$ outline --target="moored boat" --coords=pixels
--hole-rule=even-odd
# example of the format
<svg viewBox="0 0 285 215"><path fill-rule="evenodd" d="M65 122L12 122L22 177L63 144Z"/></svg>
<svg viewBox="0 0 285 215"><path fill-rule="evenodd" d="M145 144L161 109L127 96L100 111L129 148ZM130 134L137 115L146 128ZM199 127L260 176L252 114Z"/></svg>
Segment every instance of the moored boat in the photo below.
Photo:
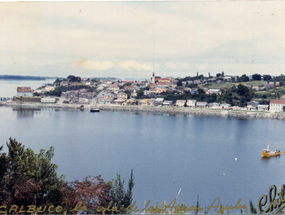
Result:
<svg viewBox="0 0 285 215"><path fill-rule="evenodd" d="M100 109L98 108L92 108L91 107L90 112L100 112Z"/></svg>
<svg viewBox="0 0 285 215"><path fill-rule="evenodd" d="M273 151L269 150L269 145L268 143L267 149L263 149L261 152L261 156L263 157L267 157L278 156L283 153L285 152L283 151L277 150Z"/></svg>

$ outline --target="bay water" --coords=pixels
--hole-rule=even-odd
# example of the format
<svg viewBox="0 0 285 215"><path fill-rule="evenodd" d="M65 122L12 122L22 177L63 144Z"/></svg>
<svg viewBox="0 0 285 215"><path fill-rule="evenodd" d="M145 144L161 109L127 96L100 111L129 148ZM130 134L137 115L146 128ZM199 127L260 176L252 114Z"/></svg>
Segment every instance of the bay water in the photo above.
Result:
<svg viewBox="0 0 285 215"><path fill-rule="evenodd" d="M142 210L146 201L151 200L150 205L155 205L156 201L169 203L178 195L177 204L184 202L188 206L196 206L198 194L201 207L209 207L216 197L220 197L222 205L235 205L241 197L241 204L248 204L249 200L253 200L255 207L260 196L268 193L268 189L272 185L279 187L285 183L284 171L285 165L285 155L269 158L261 158L260 152L269 142L271 150L279 149L285 151L285 134L284 129L285 121L266 119L245 119L222 117L182 115L153 114L147 113L102 111L98 113L91 113L87 111L69 111L53 109L20 109L8 107L0 107L0 145L4 145L10 136L38 153L40 149L47 149L51 146L55 146L55 155L52 161L58 165L58 174L65 174L68 181L79 180L89 175L93 176L102 175L103 180L112 180L119 174L125 181L125 188L132 168L134 172L135 182L133 193L133 198L137 206ZM6 146L3 151L8 151ZM211 213L217 213L211 209Z"/></svg>

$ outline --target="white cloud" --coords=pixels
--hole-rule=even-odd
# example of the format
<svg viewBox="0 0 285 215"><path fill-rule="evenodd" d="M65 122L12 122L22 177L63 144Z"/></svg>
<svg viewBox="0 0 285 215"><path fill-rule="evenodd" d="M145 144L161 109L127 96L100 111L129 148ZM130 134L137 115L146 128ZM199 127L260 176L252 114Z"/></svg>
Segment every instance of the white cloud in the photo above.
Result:
<svg viewBox="0 0 285 215"><path fill-rule="evenodd" d="M121 69L131 70L148 71L152 71L153 69L153 65L150 63L142 63L132 60L129 61L119 62L118 65Z"/></svg>
<svg viewBox="0 0 285 215"><path fill-rule="evenodd" d="M282 37L285 33L285 2L246 1L232 2L217 1L219 2L192 2L38 2L2 3L0 10L0 54L1 58L0 65L8 71L36 71L47 71L41 68L54 68L57 74L61 72L59 68L65 68L59 64L71 65L75 68L80 68L82 73L86 70L104 71L109 74L127 74L142 75L146 71L159 71L161 76L174 72L182 76L186 73L201 71L218 72L225 70L231 70L236 72L253 73L266 70L281 73L284 66L285 51L285 41Z"/></svg>
<svg viewBox="0 0 285 215"><path fill-rule="evenodd" d="M111 61L91 61L84 58L83 58L79 60L76 65L85 69L92 70L106 70L111 69L115 67L114 63Z"/></svg>

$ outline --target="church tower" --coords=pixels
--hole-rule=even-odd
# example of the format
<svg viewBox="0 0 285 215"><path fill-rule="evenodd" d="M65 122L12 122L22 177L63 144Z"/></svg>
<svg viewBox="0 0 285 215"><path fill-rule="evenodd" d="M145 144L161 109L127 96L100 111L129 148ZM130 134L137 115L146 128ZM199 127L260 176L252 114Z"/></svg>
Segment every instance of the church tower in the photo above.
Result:
<svg viewBox="0 0 285 215"><path fill-rule="evenodd" d="M155 83L155 75L154 71L151 79L152 84L153 83Z"/></svg>

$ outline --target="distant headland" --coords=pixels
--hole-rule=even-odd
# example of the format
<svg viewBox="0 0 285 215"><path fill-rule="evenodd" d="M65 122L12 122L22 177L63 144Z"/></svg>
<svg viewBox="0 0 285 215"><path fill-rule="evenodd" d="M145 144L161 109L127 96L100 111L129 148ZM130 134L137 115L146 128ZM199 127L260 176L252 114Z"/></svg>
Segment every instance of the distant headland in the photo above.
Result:
<svg viewBox="0 0 285 215"><path fill-rule="evenodd" d="M39 80L54 79L60 79L60 77L51 77L35 76L29 76L13 75L0 75L0 81L1 79L8 80Z"/></svg>

